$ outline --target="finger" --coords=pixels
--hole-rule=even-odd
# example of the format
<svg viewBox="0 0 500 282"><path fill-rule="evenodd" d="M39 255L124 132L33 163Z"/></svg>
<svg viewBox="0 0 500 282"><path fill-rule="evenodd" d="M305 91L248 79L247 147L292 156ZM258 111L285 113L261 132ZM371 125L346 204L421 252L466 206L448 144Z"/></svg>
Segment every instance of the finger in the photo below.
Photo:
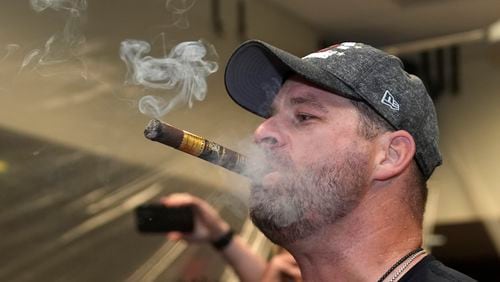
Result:
<svg viewBox="0 0 500 282"><path fill-rule="evenodd" d="M185 193L176 193L160 199L160 202L167 206L173 207L189 205L193 204L194 202L193 196L189 194Z"/></svg>
<svg viewBox="0 0 500 282"><path fill-rule="evenodd" d="M288 253L284 253L276 256L272 259L272 262L277 270L290 276L291 276L296 279L301 277L300 270L294 258Z"/></svg>
<svg viewBox="0 0 500 282"><path fill-rule="evenodd" d="M179 232L170 232L166 234L166 236L168 240L177 241L183 239L184 235L183 233Z"/></svg>
<svg viewBox="0 0 500 282"><path fill-rule="evenodd" d="M296 280L300 280L301 278L301 274L300 269L296 266L287 266L280 271L283 273L284 273L289 276L295 279Z"/></svg>
<svg viewBox="0 0 500 282"><path fill-rule="evenodd" d="M295 262L295 261L294 257L291 254L287 252L284 252L274 256L273 259L274 260L288 262Z"/></svg>
<svg viewBox="0 0 500 282"><path fill-rule="evenodd" d="M218 219L218 214L209 204L202 200L196 197L186 193L177 193L161 199L160 200L163 204L168 207L173 207L192 206L194 211L197 218L202 219L209 222L214 219Z"/></svg>
<svg viewBox="0 0 500 282"><path fill-rule="evenodd" d="M282 260L286 262L291 265L297 265L296 261L293 256L290 253L286 252L288 253L283 253L279 255L282 256Z"/></svg>

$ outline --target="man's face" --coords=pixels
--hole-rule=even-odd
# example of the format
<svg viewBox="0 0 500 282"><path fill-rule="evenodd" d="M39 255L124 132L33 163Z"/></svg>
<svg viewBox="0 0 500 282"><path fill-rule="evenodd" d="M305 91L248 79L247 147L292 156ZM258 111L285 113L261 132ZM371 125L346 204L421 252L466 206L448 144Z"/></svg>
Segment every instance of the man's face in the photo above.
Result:
<svg viewBox="0 0 500 282"><path fill-rule="evenodd" d="M367 182L371 147L369 142L358 135L359 114L350 101L314 86L298 78L293 78L286 81L273 102L273 115L261 124L255 132L255 141L265 154L264 162L268 167L252 187L250 201L250 214L255 224L274 242L283 245L305 238L319 230L322 226L330 224L343 217L356 207L364 193Z"/></svg>

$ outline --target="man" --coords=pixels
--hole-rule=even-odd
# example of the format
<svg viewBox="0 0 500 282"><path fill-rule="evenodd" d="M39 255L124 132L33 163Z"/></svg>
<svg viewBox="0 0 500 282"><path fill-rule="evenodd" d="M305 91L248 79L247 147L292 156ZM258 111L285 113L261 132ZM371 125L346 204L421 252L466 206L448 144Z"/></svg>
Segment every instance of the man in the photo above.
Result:
<svg viewBox="0 0 500 282"><path fill-rule="evenodd" d="M422 249L422 221L427 193L426 182L436 167L442 163L438 145L438 130L435 109L421 81L416 77L405 72L399 59L370 46L359 43L342 43L299 58L261 41L248 41L238 48L228 62L225 75L226 87L231 98L242 107L267 119L255 130L255 141L265 154L266 171L254 179L250 202L250 214L253 221L269 239L287 249L297 261L305 281L472 281L472 279L443 265Z"/></svg>

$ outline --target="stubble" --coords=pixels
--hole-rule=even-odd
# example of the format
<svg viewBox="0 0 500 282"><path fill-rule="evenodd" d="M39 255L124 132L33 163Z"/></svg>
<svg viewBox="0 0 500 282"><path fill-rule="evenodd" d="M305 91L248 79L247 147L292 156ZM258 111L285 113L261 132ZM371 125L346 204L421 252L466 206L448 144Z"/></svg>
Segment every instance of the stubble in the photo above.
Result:
<svg viewBox="0 0 500 282"><path fill-rule="evenodd" d="M280 245L288 244L306 238L319 231L322 227L334 223L351 212L359 203L364 193L364 187L366 180L367 163L366 156L353 147L352 150L345 150L342 156L338 155L334 158L325 158L305 167L297 167L292 165L290 158L285 156L273 157L274 161L280 169L280 180L275 182L272 186L253 185L250 196L250 216L255 225L273 242Z"/></svg>

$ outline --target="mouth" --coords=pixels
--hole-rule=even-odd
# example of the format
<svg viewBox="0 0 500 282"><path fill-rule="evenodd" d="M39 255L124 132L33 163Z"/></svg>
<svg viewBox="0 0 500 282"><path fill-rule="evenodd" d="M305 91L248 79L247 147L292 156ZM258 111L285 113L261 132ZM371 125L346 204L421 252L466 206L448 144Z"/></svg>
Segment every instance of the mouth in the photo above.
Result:
<svg viewBox="0 0 500 282"><path fill-rule="evenodd" d="M262 172L259 176L252 179L252 186L264 188L265 187L270 187L272 186L282 177L280 173L276 170L269 170L271 171Z"/></svg>
<svg viewBox="0 0 500 282"><path fill-rule="evenodd" d="M289 175L289 163L285 162L284 158L276 155L266 154L260 162L258 166L254 166L255 170L251 173L252 177L251 176L252 181L255 186L271 187L276 185L279 181L280 182Z"/></svg>
<svg viewBox="0 0 500 282"><path fill-rule="evenodd" d="M272 186L274 186L282 177L282 176L279 172L275 170L276 171L272 171L264 175L262 179L262 185L267 187Z"/></svg>

